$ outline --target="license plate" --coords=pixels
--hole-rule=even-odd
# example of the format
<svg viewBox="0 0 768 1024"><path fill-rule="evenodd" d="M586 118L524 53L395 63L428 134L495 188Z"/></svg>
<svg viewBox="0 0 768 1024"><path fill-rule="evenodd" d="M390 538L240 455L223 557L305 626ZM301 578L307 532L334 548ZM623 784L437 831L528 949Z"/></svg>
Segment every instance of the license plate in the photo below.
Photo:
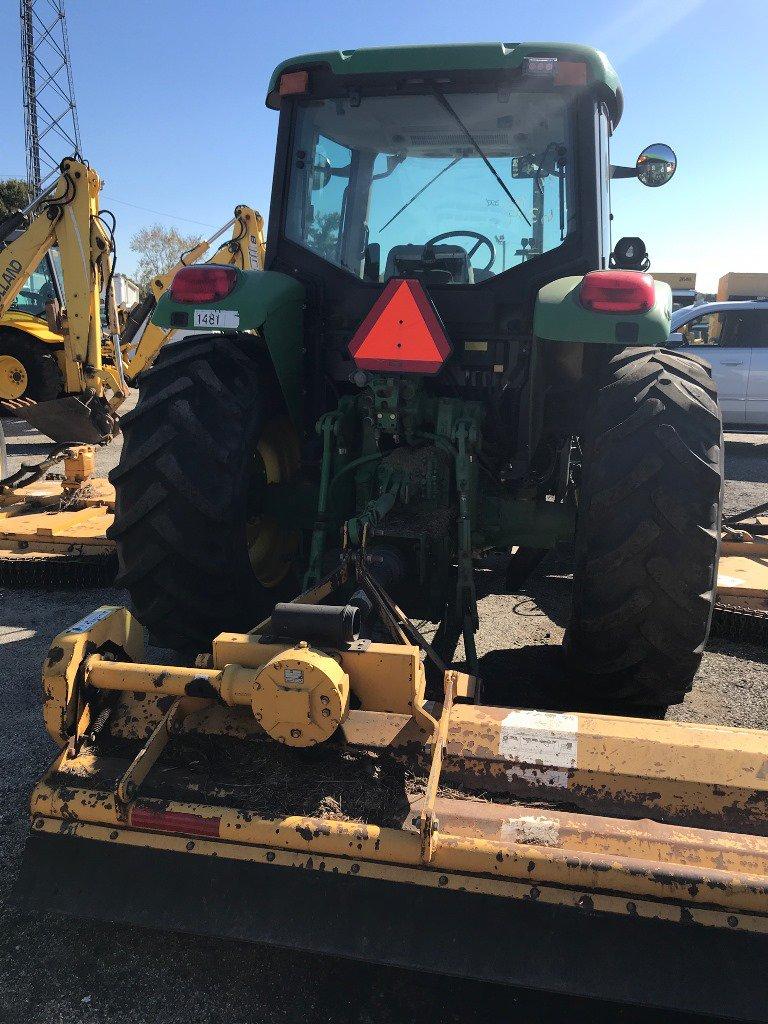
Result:
<svg viewBox="0 0 768 1024"><path fill-rule="evenodd" d="M230 329L239 327L239 312L231 310L203 309L196 309L194 312L194 326L212 329Z"/></svg>

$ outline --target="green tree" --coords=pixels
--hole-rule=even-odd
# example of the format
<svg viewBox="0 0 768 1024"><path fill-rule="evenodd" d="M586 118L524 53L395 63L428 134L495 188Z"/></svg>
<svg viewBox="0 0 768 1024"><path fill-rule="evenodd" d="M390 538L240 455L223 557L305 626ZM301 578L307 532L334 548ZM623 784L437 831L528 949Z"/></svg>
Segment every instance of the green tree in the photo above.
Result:
<svg viewBox="0 0 768 1024"><path fill-rule="evenodd" d="M11 178L0 181L0 220L26 207L30 200L30 192L26 182L20 179Z"/></svg>
<svg viewBox="0 0 768 1024"><path fill-rule="evenodd" d="M195 246L201 240L199 235L186 236L179 234L175 228L167 228L157 223L138 231L131 239L130 249L140 256L133 276L145 291L152 278L165 273L177 263L181 254Z"/></svg>
<svg viewBox="0 0 768 1024"><path fill-rule="evenodd" d="M331 212L326 214L320 214L310 227L307 233L307 246L313 251L334 263L338 261L337 250L341 217L340 212Z"/></svg>

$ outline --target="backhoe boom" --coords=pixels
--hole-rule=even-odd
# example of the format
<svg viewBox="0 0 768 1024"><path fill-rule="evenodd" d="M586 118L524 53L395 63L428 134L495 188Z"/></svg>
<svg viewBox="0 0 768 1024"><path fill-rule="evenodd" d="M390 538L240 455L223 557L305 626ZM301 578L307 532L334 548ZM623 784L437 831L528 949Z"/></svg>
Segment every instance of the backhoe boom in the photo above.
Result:
<svg viewBox="0 0 768 1024"><path fill-rule="evenodd" d="M263 269L265 248L263 219L259 213L245 205L237 205L233 218L208 239L200 242L192 249L182 255L178 263L164 274L159 275L150 282L150 293L141 305L123 333L123 352L125 376L129 383L134 381L140 373L151 365L162 347L174 332L158 326L149 320L158 300L169 289L177 271L198 261L210 247L228 228L233 227L232 238L218 247L208 263L238 267L245 270Z"/></svg>

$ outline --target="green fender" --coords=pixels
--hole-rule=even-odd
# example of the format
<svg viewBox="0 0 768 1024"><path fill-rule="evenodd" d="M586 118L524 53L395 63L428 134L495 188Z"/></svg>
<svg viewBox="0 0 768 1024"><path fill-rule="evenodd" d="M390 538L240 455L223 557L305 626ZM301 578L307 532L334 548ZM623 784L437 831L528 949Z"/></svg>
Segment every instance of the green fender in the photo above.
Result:
<svg viewBox="0 0 768 1024"><path fill-rule="evenodd" d="M259 331L265 341L290 416L298 430L302 424L302 400L301 391L304 287L294 279L280 272L226 268L237 273L237 284L225 298L212 302L182 303L174 300L169 289L159 300L151 319L154 324L166 330L178 329L205 332L220 330L224 333L248 331Z"/></svg>
<svg viewBox="0 0 768 1024"><path fill-rule="evenodd" d="M557 280L543 287L538 293L534 313L534 336L541 340L627 346L663 346L668 342L672 307L672 295L670 285L655 280L655 303L649 310L638 314L618 314L592 311L586 308L579 302L579 291L583 276L573 276Z"/></svg>

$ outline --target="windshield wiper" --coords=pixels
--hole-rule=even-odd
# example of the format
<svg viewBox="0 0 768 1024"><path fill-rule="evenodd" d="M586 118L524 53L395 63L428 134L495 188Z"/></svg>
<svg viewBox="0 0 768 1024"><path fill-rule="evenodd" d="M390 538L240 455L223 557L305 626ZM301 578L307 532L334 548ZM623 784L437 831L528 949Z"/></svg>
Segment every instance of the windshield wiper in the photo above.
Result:
<svg viewBox="0 0 768 1024"><path fill-rule="evenodd" d="M490 162L488 158L475 139L445 96L434 84L433 91L436 98L447 111L461 129L496 180L523 218L528 226L532 227L531 222L502 179Z"/></svg>
<svg viewBox="0 0 768 1024"><path fill-rule="evenodd" d="M387 227L410 205L425 191L443 174L458 163L463 158L463 154L456 157L448 164L444 167L420 189L404 204L396 212L379 230L379 234Z"/></svg>

